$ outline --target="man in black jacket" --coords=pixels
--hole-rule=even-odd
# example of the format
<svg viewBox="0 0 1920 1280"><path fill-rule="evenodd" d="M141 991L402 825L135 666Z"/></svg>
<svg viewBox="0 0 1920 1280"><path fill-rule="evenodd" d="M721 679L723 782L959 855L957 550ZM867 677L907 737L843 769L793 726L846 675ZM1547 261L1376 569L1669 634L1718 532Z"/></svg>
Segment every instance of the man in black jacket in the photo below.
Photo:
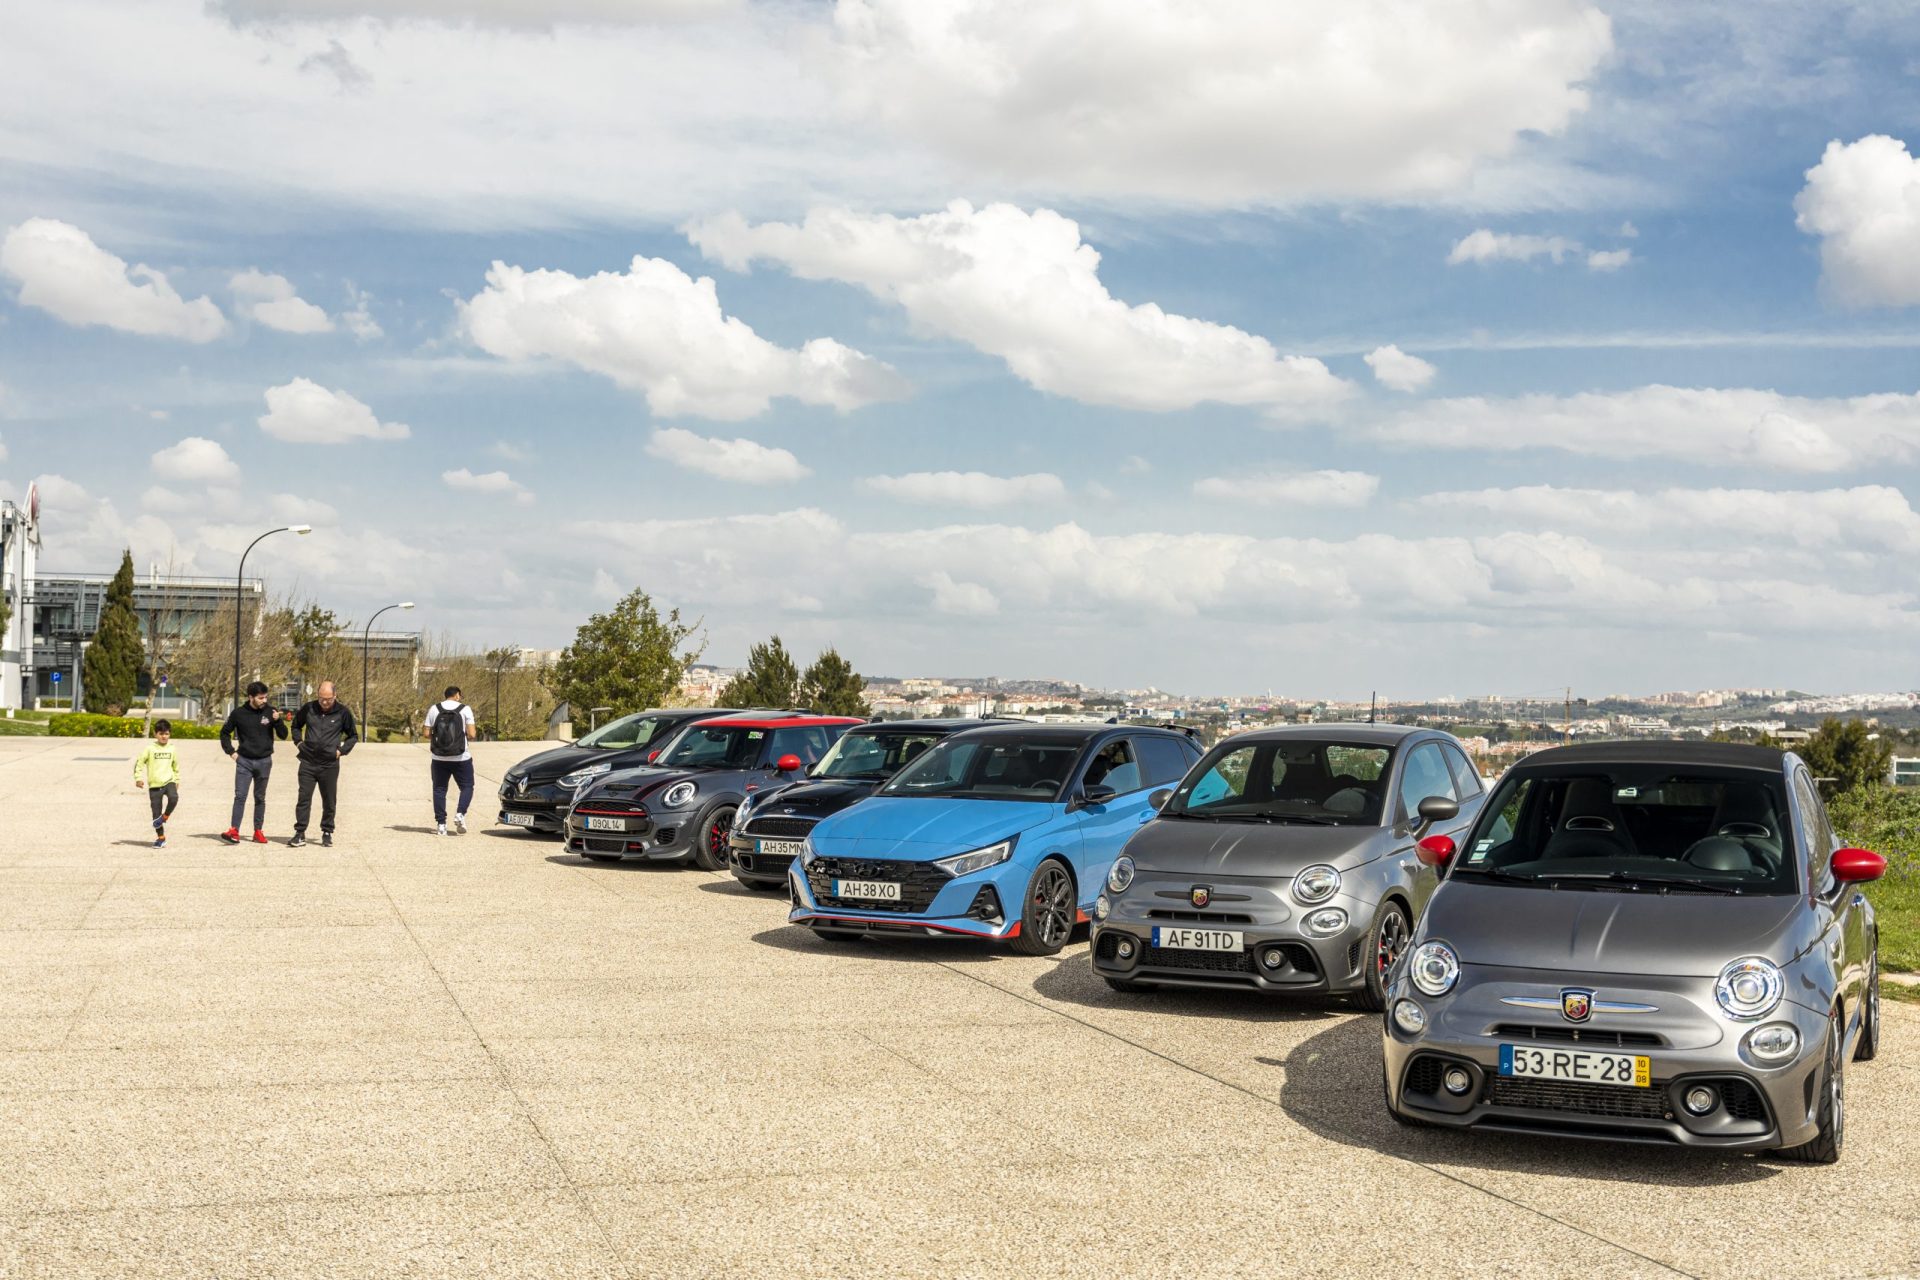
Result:
<svg viewBox="0 0 1920 1280"><path fill-rule="evenodd" d="M331 847L334 834L339 762L358 742L357 728L351 711L337 701L333 681L320 682L316 698L298 709L291 728L299 759L299 789L291 847L305 846L314 788L319 787L322 803L321 830L323 847Z"/></svg>
<svg viewBox="0 0 1920 1280"><path fill-rule="evenodd" d="M241 839L239 830L249 789L253 792L254 843L268 843L263 829L267 787L270 776L275 737L284 741L289 737L287 723L278 709L268 707L269 686L256 680L246 688L247 700L231 711L220 732L221 749L236 760L235 785L231 824L221 837L229 843L238 843Z"/></svg>

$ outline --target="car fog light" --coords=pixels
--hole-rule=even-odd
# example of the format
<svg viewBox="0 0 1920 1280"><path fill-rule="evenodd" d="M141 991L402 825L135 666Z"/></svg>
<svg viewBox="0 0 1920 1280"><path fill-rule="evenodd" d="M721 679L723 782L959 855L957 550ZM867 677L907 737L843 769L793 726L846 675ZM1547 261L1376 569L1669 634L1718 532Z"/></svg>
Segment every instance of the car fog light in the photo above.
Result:
<svg viewBox="0 0 1920 1280"><path fill-rule="evenodd" d="M1345 928L1348 918L1344 910L1337 908L1330 908L1314 912L1307 917L1305 923L1307 931L1317 936L1329 936Z"/></svg>
<svg viewBox="0 0 1920 1280"><path fill-rule="evenodd" d="M1279 969L1285 961L1285 954L1276 946L1265 951L1262 956L1262 964L1269 969Z"/></svg>
<svg viewBox="0 0 1920 1280"><path fill-rule="evenodd" d="M1456 1095L1464 1095L1471 1086L1471 1077L1465 1069L1457 1066L1446 1069L1443 1078L1444 1086L1449 1093Z"/></svg>
<svg viewBox="0 0 1920 1280"><path fill-rule="evenodd" d="M1094 911L1094 918L1098 921L1105 921L1110 914L1111 906L1109 898L1104 893L1097 896Z"/></svg>
<svg viewBox="0 0 1920 1280"><path fill-rule="evenodd" d="M1116 945L1116 955L1123 960L1130 959L1135 953L1135 944L1129 939L1121 938Z"/></svg>
<svg viewBox="0 0 1920 1280"><path fill-rule="evenodd" d="M1748 1049L1755 1058L1767 1062L1780 1062L1793 1056L1800 1048L1800 1038L1796 1029L1791 1024L1777 1023L1757 1028L1748 1035L1746 1043Z"/></svg>
<svg viewBox="0 0 1920 1280"><path fill-rule="evenodd" d="M1717 1104L1717 1095L1713 1089L1703 1086L1695 1086L1685 1093L1683 1101L1688 1112L1697 1116L1704 1116L1713 1110Z"/></svg>
<svg viewBox="0 0 1920 1280"><path fill-rule="evenodd" d="M1426 1016L1423 1009L1413 1000L1402 999L1395 1004L1393 1011L1393 1019L1397 1027L1404 1032L1411 1035L1418 1034L1424 1030L1426 1023Z"/></svg>

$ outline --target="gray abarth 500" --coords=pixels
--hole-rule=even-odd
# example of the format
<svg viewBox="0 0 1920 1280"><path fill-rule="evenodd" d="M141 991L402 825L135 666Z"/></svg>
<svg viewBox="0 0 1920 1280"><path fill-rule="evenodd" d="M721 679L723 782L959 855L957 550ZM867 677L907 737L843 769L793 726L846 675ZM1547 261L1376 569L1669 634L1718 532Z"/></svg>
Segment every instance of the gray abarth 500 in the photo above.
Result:
<svg viewBox="0 0 1920 1280"><path fill-rule="evenodd" d="M1230 987L1277 993L1346 992L1363 1008L1380 1009L1385 976L1412 935L1413 924L1437 883L1437 872L1417 860L1416 841L1433 831L1458 834L1479 815L1482 783L1458 740L1444 733L1395 725L1356 724L1287 727L1237 735L1218 744L1161 800L1157 816L1128 841L1096 903L1091 952L1094 971L1118 990L1137 991L1160 985Z"/></svg>
<svg viewBox="0 0 1920 1280"><path fill-rule="evenodd" d="M1432 836L1421 844L1424 857L1447 869L1390 984L1383 1043L1386 1106L1402 1122L1736 1149L1779 1149L1789 1158L1825 1163L1839 1159L1845 1134L1845 1063L1875 1057L1880 1034L1876 919L1859 885L1884 873L1885 861L1867 850L1839 847L1812 776L1796 755L1748 745L1624 742L1554 748L1529 757L1503 777L1463 846Z"/></svg>

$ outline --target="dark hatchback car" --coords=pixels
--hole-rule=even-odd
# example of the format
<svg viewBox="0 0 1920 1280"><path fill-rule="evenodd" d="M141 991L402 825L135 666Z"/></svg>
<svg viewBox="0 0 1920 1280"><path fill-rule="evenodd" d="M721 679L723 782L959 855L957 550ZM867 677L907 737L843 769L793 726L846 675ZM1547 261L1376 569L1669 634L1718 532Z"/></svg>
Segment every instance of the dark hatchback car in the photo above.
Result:
<svg viewBox="0 0 1920 1280"><path fill-rule="evenodd" d="M735 813L742 800L757 790L797 779L823 758L840 735L861 722L858 718L738 713L686 725L649 765L609 773L581 787L567 816L567 848L591 860L692 861L707 870L725 870L730 860L729 838Z"/></svg>
<svg viewBox="0 0 1920 1280"><path fill-rule="evenodd" d="M1624 742L1548 749L1516 765L1498 784L1463 846L1437 835L1422 842L1424 856L1446 870L1391 981L1383 1041L1386 1106L1403 1123L1733 1149L1778 1150L1789 1158L1825 1163L1839 1159L1844 1136L1846 1063L1876 1056L1880 1035L1877 919L1859 885L1883 874L1885 861L1869 850L1839 847L1811 773L1797 756L1772 749L1712 744Z"/></svg>
<svg viewBox="0 0 1920 1280"><path fill-rule="evenodd" d="M742 711L706 708L651 709L618 718L567 745L549 749L519 761L505 773L499 792L501 807L498 823L552 836L564 835L566 811L579 787L611 772L646 764L650 753L664 745L677 730L702 719L742 715Z"/></svg>
<svg viewBox="0 0 1920 1280"><path fill-rule="evenodd" d="M748 796L736 813L730 840L734 875L747 887L769 891L783 889L789 867L815 823L869 796L881 784L945 736L995 722L982 719L927 719L871 723L857 726L842 736L803 781L763 789Z"/></svg>

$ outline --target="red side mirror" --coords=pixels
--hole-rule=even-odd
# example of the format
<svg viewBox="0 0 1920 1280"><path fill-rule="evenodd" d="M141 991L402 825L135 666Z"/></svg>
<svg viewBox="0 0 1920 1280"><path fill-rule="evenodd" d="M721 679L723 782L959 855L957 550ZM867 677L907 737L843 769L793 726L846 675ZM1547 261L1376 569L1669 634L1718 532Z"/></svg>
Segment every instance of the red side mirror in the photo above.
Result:
<svg viewBox="0 0 1920 1280"><path fill-rule="evenodd" d="M1848 847L1837 850L1831 857L1830 866L1832 873L1838 881L1845 883L1857 883L1878 880L1886 872L1887 862L1883 856L1863 848Z"/></svg>
<svg viewBox="0 0 1920 1280"><path fill-rule="evenodd" d="M803 763L797 755L791 753L782 756L776 762L776 768L782 772L789 772L800 771L803 767Z"/></svg>
<svg viewBox="0 0 1920 1280"><path fill-rule="evenodd" d="M1417 856L1422 863L1430 867L1444 868L1456 854L1456 846L1454 840L1448 835L1433 835L1420 840L1416 846Z"/></svg>

